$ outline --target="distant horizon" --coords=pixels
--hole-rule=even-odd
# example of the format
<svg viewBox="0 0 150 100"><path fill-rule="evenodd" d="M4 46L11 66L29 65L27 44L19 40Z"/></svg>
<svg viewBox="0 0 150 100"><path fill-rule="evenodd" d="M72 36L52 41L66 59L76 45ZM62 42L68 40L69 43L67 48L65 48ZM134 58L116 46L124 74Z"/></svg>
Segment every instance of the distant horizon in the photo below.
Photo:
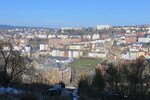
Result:
<svg viewBox="0 0 150 100"><path fill-rule="evenodd" d="M39 26L29 26L21 25L17 25L5 24L1 24L0 22L0 25L3 25L17 27L31 27L35 28L33 27L38 28L50 28L59 29L65 27L78 28L96 28L97 26L97 25L94 27L90 26L86 27L82 27L76 26L78 27L74 26L67 26L57 27L53 27ZM126 26L137 26L146 25L150 25L150 24L140 24L136 25L109 25L112 26L123 26L121 27ZM97 24L100 25L102 24ZM107 25L108 25L108 24L107 23Z"/></svg>

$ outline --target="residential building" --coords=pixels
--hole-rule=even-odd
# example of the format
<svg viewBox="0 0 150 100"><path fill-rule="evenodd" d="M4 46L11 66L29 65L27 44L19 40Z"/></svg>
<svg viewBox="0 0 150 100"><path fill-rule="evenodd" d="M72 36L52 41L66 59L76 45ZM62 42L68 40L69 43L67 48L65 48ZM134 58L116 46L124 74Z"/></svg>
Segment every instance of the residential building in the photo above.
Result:
<svg viewBox="0 0 150 100"><path fill-rule="evenodd" d="M150 42L150 38L144 37L140 38L138 38L138 42L143 43L149 43Z"/></svg>
<svg viewBox="0 0 150 100"><path fill-rule="evenodd" d="M78 50L83 50L84 46L84 44L72 44L67 48L71 49Z"/></svg>
<svg viewBox="0 0 150 100"><path fill-rule="evenodd" d="M137 36L127 36L125 39L125 43L133 43L137 42Z"/></svg>
<svg viewBox="0 0 150 100"><path fill-rule="evenodd" d="M123 52L122 55L122 59L127 60L136 60L139 56L138 52Z"/></svg>
<svg viewBox="0 0 150 100"><path fill-rule="evenodd" d="M92 37L93 40L100 39L100 34L93 34Z"/></svg>

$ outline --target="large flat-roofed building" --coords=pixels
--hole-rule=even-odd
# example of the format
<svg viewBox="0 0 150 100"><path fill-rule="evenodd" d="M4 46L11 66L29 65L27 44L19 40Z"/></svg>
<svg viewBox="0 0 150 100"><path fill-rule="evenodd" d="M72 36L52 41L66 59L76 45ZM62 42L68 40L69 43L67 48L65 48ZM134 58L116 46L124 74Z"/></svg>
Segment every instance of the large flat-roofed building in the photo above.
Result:
<svg viewBox="0 0 150 100"><path fill-rule="evenodd" d="M61 30L82 30L82 28L70 27L62 27Z"/></svg>
<svg viewBox="0 0 150 100"><path fill-rule="evenodd" d="M113 27L110 25L97 25L97 29L108 29Z"/></svg>

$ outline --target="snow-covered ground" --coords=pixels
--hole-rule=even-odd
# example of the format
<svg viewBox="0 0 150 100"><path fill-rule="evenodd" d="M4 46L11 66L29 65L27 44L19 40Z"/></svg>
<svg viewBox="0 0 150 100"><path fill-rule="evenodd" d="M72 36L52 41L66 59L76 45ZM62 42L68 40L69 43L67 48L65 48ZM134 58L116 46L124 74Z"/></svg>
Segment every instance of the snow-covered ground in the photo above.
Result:
<svg viewBox="0 0 150 100"><path fill-rule="evenodd" d="M4 93L15 94L20 94L24 91L20 90L19 90L9 87L8 88L0 87L0 94L6 94Z"/></svg>
<svg viewBox="0 0 150 100"><path fill-rule="evenodd" d="M18 95L25 92L26 91L15 89L10 87L6 88L4 87L0 87L0 94L4 94L8 93L9 94L13 94ZM62 93L61 96L70 96L71 93L73 97L72 100L78 100L79 96L77 94L77 90L71 91L70 91L66 89L62 89Z"/></svg>

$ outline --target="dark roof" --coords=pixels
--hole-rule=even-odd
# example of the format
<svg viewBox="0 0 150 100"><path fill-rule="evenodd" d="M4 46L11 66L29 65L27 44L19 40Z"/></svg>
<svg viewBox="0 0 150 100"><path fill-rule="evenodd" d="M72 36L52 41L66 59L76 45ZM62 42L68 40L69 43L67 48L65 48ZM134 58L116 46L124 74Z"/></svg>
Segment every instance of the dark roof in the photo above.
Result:
<svg viewBox="0 0 150 100"><path fill-rule="evenodd" d="M53 56L49 56L48 59L52 59L50 60L56 59L60 61L61 59L61 61L68 60L70 58L68 57L63 57Z"/></svg>
<svg viewBox="0 0 150 100"><path fill-rule="evenodd" d="M43 64L47 61L45 59L39 58L33 58L33 60L34 60L39 64Z"/></svg>

